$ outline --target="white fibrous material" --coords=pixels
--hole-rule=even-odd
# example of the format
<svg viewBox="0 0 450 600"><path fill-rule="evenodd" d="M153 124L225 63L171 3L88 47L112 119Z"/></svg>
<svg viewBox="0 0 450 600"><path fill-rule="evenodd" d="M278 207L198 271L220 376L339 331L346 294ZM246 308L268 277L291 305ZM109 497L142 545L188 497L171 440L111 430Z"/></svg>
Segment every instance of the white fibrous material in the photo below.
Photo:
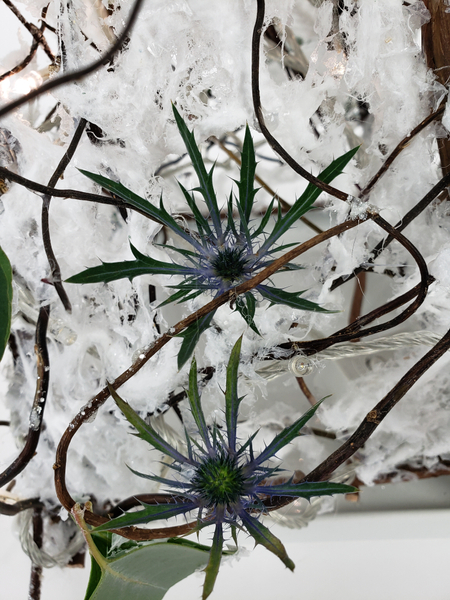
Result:
<svg viewBox="0 0 450 600"><path fill-rule="evenodd" d="M233 144L242 144L244 124L249 123L257 149L257 173L291 205L308 185L275 155L262 137L253 110L251 90L251 41L257 3L249 0L155 0L145 2L127 44L111 63L80 81L52 90L58 127L46 134L33 127L31 107L6 116L0 124L18 141L17 170L22 176L46 185L62 157L81 118L87 119L96 139L83 135L75 154L57 187L101 193L101 189L78 171L78 167L117 180L157 206L162 195L166 209L190 228L189 212L173 176L190 189L199 185L188 159L176 160L186 151L173 118L172 102L195 134L209 169L217 159L214 178L219 204L224 206L239 170L208 138L228 134ZM422 1L382 0L363 2L344 0L337 31L333 1L269 0L264 28L273 24L283 45L290 27L310 65L303 78L267 57L262 43L260 75L262 109L268 129L305 169L316 174L354 146L361 149L332 184L348 195L352 206L322 193L309 217L323 229L346 220L366 217L366 211L376 206L382 217L394 226L440 178L435 126L427 127L410 143L362 203L356 198L397 144L440 103L446 92L427 68L419 43L420 27L430 18ZM42 241L40 196L12 182L1 198L0 241L13 266L15 278L13 330L18 348L17 366L3 369L11 382L6 402L19 449L28 430L35 388L34 322L30 316L49 302L54 330L49 330L50 388L37 455L18 477L14 492L24 498L39 496L50 504L57 504L53 481L54 451L70 422L106 384L126 370L161 334L212 299L206 294L185 304L156 308L169 296L174 279L168 276L146 275L105 284L65 285L73 310L67 314L49 282L50 272ZM269 384L256 371L267 353L278 359L287 358L280 344L326 337L348 324L353 283L331 291L333 281L362 265L371 267L363 312L368 312L419 284L418 267L405 249L395 241L371 264L373 247L388 234L370 219L314 248L297 260L305 268L274 276L285 291L305 290L304 297L334 312L326 313L299 311L284 305L270 306L260 298L255 316L259 337L228 303L220 308L196 349L200 382L207 366L215 370L204 385L202 402L208 424L223 418L226 365L235 340L243 334L240 395L245 396L240 414L246 434L262 428L255 440L256 449L309 407L291 373ZM181 241L166 236L160 225L130 210L126 220L113 206L53 197L50 208L50 234L64 279L103 262L131 261L130 241L139 251L161 261L179 260L179 256L157 244L180 245ZM136 477L128 468L161 475L160 454L138 439L111 399L76 433L68 454L67 484L76 500L94 495L100 506L143 492L158 491L158 484ZM356 474L367 485L409 460L429 461L449 451L449 356L443 357L400 402L365 445ZM317 399L332 394L319 409L317 427L335 432L340 442L348 437L367 414L426 351L400 349L348 366L321 364L306 380ZM132 5L130 0L101 4L78 1L49 5L63 41L62 73L85 66L107 50L122 30ZM441 335L449 328L450 284L449 215L445 203L429 208L403 231L423 255L435 279L425 303L400 331L427 330ZM168 400L188 387L188 363L178 372L177 355L182 340L173 339L118 391L145 418L162 412L182 437L183 431L172 410L166 414ZM314 467L329 451L320 437L295 441L286 457L290 469ZM301 222L281 242L301 243L315 234ZM36 18L47 1L29 0L25 3ZM267 206L271 196L261 189L256 207ZM20 311L19 287L32 312ZM180 413L191 426L185 400L179 402ZM156 302L150 301L149 286L156 287ZM448 110L442 123L450 132ZM13 66L15 55L1 64ZM361 101L368 115L360 118ZM32 427L40 415L32 414Z"/></svg>

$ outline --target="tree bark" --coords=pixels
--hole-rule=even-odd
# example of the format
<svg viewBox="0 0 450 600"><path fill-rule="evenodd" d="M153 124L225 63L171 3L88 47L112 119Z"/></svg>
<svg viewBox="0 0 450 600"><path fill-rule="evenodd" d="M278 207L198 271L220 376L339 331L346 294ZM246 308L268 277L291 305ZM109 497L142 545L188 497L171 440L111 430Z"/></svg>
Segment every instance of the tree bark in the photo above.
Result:
<svg viewBox="0 0 450 600"><path fill-rule="evenodd" d="M445 0L423 0L431 16L431 20L422 27L422 45L429 68L433 69L435 75L438 81L448 89L450 81L450 13L446 12L449 8ZM445 138L437 139L443 175L450 173L450 140ZM444 198L449 199L448 193L446 190Z"/></svg>

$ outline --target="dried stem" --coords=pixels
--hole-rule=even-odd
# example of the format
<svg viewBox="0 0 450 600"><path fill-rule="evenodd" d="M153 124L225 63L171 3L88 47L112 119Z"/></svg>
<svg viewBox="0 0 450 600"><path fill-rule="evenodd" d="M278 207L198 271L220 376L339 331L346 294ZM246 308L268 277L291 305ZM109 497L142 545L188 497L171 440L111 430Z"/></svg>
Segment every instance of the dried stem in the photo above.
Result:
<svg viewBox="0 0 450 600"><path fill-rule="evenodd" d="M56 88L64 84L74 81L79 81L105 64L108 63L121 48L126 40L131 29L135 22L142 4L144 0L135 0L128 20L122 33L108 51L95 61L83 68L52 79L48 81L43 85L18 99L9 103L0 109L0 118L22 105L48 91Z"/></svg>
<svg viewBox="0 0 450 600"><path fill-rule="evenodd" d="M366 272L364 271L356 277L356 283L351 306L349 320L350 324L357 320L361 315L362 307L362 303L364 298L366 283Z"/></svg>
<svg viewBox="0 0 450 600"><path fill-rule="evenodd" d="M303 377L296 377L297 382L300 388L300 389L310 404L313 406L317 403L317 400L310 390L305 381Z"/></svg>
<svg viewBox="0 0 450 600"><path fill-rule="evenodd" d="M49 211L52 194L46 194L43 198L42 211L41 216L42 232L44 247L51 270L53 283L66 311L71 313L71 304L67 294L62 284L60 268L53 250L51 242L49 224ZM53 189L63 174L74 154L84 131L87 121L83 118L80 120L70 144L67 150L49 181L48 188Z"/></svg>
<svg viewBox="0 0 450 600"><path fill-rule="evenodd" d="M389 169L394 161L400 154L411 142L413 138L435 120L443 115L445 109L446 101L444 101L437 110L433 112L428 116L405 137L390 154L378 171L360 193L360 198L362 199L368 195L368 194L374 186Z"/></svg>
<svg viewBox="0 0 450 600"><path fill-rule="evenodd" d="M22 62L17 65L12 69L0 75L0 82L4 81L9 77L20 72L27 67L35 55L39 46L39 41L34 38L29 53ZM45 28L49 26L42 20L39 30L43 35ZM48 7L44 7L42 10L41 16L43 20L46 15Z"/></svg>
<svg viewBox="0 0 450 600"><path fill-rule="evenodd" d="M39 29L33 24L28 22L10 0L2 0L5 4L14 14L29 32L32 36L35 43L40 44L52 63L56 62L55 61L55 57L52 52L43 34L43 28Z"/></svg>
<svg viewBox="0 0 450 600"><path fill-rule="evenodd" d="M29 499L18 501L13 504L7 503L9 502L0 501L0 514L8 516L14 516L23 511L32 508L43 507L43 504L38 497Z"/></svg>
<svg viewBox="0 0 450 600"><path fill-rule="evenodd" d="M405 215L394 227L396 231L402 231L417 217L422 213L437 196L450 185L450 174L447 174L409 211ZM385 248L390 245L394 238L392 235L389 235L376 245L370 253L371 257L365 263L373 263ZM344 283L349 281L367 268L365 267L359 267L350 274L337 278L333 283L330 289L332 291Z"/></svg>
<svg viewBox="0 0 450 600"><path fill-rule="evenodd" d="M265 10L265 0L257 0L257 14L254 27L252 41L252 93L254 110L262 133L272 148L295 172L320 189L339 199L347 202L349 198L347 193L343 192L332 186L323 182L299 165L272 135L266 127L262 110L259 83L259 75L260 55L261 37L263 30Z"/></svg>
<svg viewBox="0 0 450 600"><path fill-rule="evenodd" d="M45 306L40 309L36 330L36 341L35 350L37 358L37 382L35 395L30 415L30 422L29 429L25 445L22 451L12 464L6 468L4 472L0 474L0 487L4 486L21 473L32 459L35 453L38 444L49 385L49 362L46 339L46 334L50 310L49 306Z"/></svg>
<svg viewBox="0 0 450 600"><path fill-rule="evenodd" d="M5 168L0 166L0 176L38 193L64 199L73 199L83 201L94 202L113 206L119 208L124 208L132 210L151 220L160 223L152 218L149 215L135 207L130 205L116 196L112 197L85 192L81 192L77 190L57 189L53 189L23 177Z"/></svg>
<svg viewBox="0 0 450 600"><path fill-rule="evenodd" d="M450 348L450 329L437 344L407 372L388 394L369 412L355 432L344 444L304 478L304 481L323 481L329 478L334 471L362 447L385 417L429 368Z"/></svg>
<svg viewBox="0 0 450 600"><path fill-rule="evenodd" d="M28 596L29 600L40 600L41 596L42 566L36 565L32 561L29 588L29 592ZM42 548L43 538L43 530L42 507L37 507L34 509L32 522L33 528L33 540L38 548Z"/></svg>

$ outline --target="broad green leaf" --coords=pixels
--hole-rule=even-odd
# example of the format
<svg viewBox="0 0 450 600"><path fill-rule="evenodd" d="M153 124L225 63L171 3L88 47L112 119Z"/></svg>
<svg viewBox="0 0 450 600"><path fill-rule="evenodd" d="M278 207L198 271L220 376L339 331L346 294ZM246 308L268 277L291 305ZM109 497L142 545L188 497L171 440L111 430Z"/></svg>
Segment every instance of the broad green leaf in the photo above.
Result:
<svg viewBox="0 0 450 600"><path fill-rule="evenodd" d="M180 333L177 337L182 337L183 341L178 356L178 369L182 368L192 355L201 335L210 325L216 311L215 310L191 324L184 332Z"/></svg>
<svg viewBox="0 0 450 600"><path fill-rule="evenodd" d="M172 105L175 118L180 134L183 139L185 145L200 183L200 187L195 189L202 193L211 216L214 227L216 231L216 235L220 238L222 231L220 214L215 193L212 183L213 168L207 172L201 155L195 140L194 134L190 132L181 116L175 106Z"/></svg>
<svg viewBox="0 0 450 600"><path fill-rule="evenodd" d="M101 552L95 553L99 563L92 557L92 565L91 576L85 600L161 600L171 587L207 564L209 548L204 546L183 540L167 540L138 545L133 549L125 551L111 559L105 558ZM99 536L94 535L95 544L99 545Z"/></svg>
<svg viewBox="0 0 450 600"><path fill-rule="evenodd" d="M12 299L13 295L12 284L12 269L7 256L0 247L0 359L1 359L7 345L10 333L12 308Z"/></svg>
<svg viewBox="0 0 450 600"><path fill-rule="evenodd" d="M293 224L310 209L315 201L323 191L319 188L310 183L302 195L293 205L283 218L279 216L272 232L261 247L265 250L271 247L279 237L288 231ZM342 173L344 168L357 152L360 146L358 146L336 159L325 169L317 177L325 183L331 183L335 177Z"/></svg>
<svg viewBox="0 0 450 600"><path fill-rule="evenodd" d="M265 298L271 302L271 306L277 304L282 304L297 309L309 311L330 313L335 311L330 311L321 307L317 304L313 302L300 298L299 297L305 290L297 292L287 292L278 288L274 288L264 285L259 285L257 289L261 294Z"/></svg>
<svg viewBox="0 0 450 600"><path fill-rule="evenodd" d="M242 341L241 335L233 347L227 367L225 399L226 403L226 407L225 411L229 446L232 453L236 451L236 434L239 405L242 399L238 397L238 376L240 356Z"/></svg>

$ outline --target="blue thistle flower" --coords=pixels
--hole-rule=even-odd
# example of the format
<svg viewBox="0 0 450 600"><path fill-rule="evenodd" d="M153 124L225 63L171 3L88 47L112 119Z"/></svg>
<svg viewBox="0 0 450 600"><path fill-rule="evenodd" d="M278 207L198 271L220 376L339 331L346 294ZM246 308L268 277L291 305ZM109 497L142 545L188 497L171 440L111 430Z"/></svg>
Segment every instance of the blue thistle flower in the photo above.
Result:
<svg viewBox="0 0 450 600"><path fill-rule="evenodd" d="M123 200L131 208L166 226L188 243L191 249L184 249L166 245L161 245L183 256L183 264L163 262L142 254L130 243L135 260L115 263L104 263L100 266L88 269L68 279L70 283L108 282L122 278L132 278L144 274L161 274L182 276L182 282L168 287L178 290L160 306L173 302L183 302L196 297L205 292L210 292L215 297L250 279L274 261L272 255L296 244L276 246L279 239L310 209L322 190L311 184L285 215L281 214L280 204L275 224L270 234L265 232L274 204L273 199L257 228L250 225L253 203L257 191L254 187L256 163L252 138L247 126L244 140L237 197L230 194L227 204L227 218L223 223L212 182L214 167L207 172L193 134L188 128L177 110L173 105L175 120L199 180L199 186L192 191L201 193L206 204L210 219L205 218L198 207L194 196L179 184L196 223L197 231L187 231L166 211L161 196L159 209L120 184L100 175L80 170L86 176ZM251 328L259 334L254 319L258 294L269 301L271 305L282 304L301 310L328 312L315 303L299 297L306 291L290 292L264 284L260 284L252 290L237 298L235 308ZM179 368L189 359L202 332L210 326L215 312L211 312L178 335L184 338L178 357ZM328 184L340 173L359 148L355 148L332 162L318 177ZM283 270L301 269L299 265L288 263ZM240 219L235 223L233 216L235 206Z"/></svg>
<svg viewBox="0 0 450 600"><path fill-rule="evenodd" d="M292 478L285 483L271 485L269 478L282 469L265 465L278 451L291 442L314 414L320 404L319 402L291 425L278 434L258 456L254 456L252 444L256 432L243 445L239 444L236 432L239 406L242 398L238 396L238 371L242 336L233 347L227 369L225 399L225 411L226 431L224 436L216 423L209 430L202 409L197 380L197 368L195 357L190 368L188 397L192 414L198 430L200 440L191 439L186 433L188 453L184 455L169 444L124 401L110 388L111 395L127 419L138 430L136 435L173 460L172 469L180 475L177 479L169 479L132 470L136 475L166 485L170 491L167 504L151 505L142 502L142 511L124 514L98 527L94 531L116 529L187 514L197 510L197 530L214 524L215 528L203 590L203 600L212 592L220 565L224 540L224 526L230 526L236 539L236 529L246 530L254 539L257 544L261 544L281 559L288 568L293 570L295 565L289 557L282 543L257 517L266 511L264 499L278 497L300 497L305 498L357 491L354 487L330 482L315 482L293 483Z"/></svg>

